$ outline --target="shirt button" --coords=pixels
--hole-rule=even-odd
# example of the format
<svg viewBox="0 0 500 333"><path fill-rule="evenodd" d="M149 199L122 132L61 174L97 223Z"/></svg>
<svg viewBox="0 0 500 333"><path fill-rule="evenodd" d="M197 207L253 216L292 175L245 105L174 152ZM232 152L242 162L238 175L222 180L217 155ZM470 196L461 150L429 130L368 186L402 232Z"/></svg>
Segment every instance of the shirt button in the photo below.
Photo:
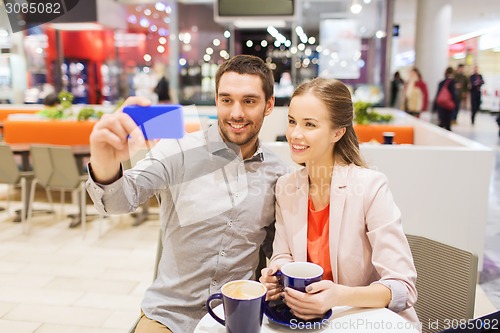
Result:
<svg viewBox="0 0 500 333"><path fill-rule="evenodd" d="M229 221L228 224L229 227L232 227L233 226L233 222L231 221Z"/></svg>
<svg viewBox="0 0 500 333"><path fill-rule="evenodd" d="M221 256L225 256L225 252L223 249L220 253Z"/></svg>
<svg viewBox="0 0 500 333"><path fill-rule="evenodd" d="M211 284L214 286L216 286L217 283L216 280L212 280Z"/></svg>
<svg viewBox="0 0 500 333"><path fill-rule="evenodd" d="M239 194L237 193L236 192L235 197L239 197Z"/></svg>

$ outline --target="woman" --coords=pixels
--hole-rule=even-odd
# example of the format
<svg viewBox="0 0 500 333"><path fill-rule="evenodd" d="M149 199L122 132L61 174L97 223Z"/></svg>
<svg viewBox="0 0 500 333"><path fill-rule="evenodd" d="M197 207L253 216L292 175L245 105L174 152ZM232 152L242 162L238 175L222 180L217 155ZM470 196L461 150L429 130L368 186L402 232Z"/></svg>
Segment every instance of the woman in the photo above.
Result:
<svg viewBox="0 0 500 333"><path fill-rule="evenodd" d="M402 91L405 83L401 77L399 71L396 71L391 82L391 95L390 106L393 107L398 108L401 104Z"/></svg>
<svg viewBox="0 0 500 333"><path fill-rule="evenodd" d="M427 86L423 80L420 72L417 68L413 68L410 72L409 78L406 83L404 88L402 109L411 115L419 118L420 113L427 110L428 102L428 91Z"/></svg>
<svg viewBox="0 0 500 333"><path fill-rule="evenodd" d="M293 160L305 167L297 172L280 177L276 186L276 234L273 246L273 255L268 268L263 269L260 281L268 287L268 300L275 300L283 296L274 274L283 264L293 261L309 261L321 265L325 272L322 281L309 285L306 294L287 288L284 293L285 302L297 317L307 320L319 317L334 306L343 305L359 307L387 307L413 322L418 320L413 307L417 295L415 287L416 273L409 247L401 225L399 209L395 205L384 175L367 168L360 154L358 142L353 126L353 107L350 92L341 81L318 78L298 86L292 96L289 108L289 124L286 134Z"/></svg>
<svg viewBox="0 0 500 333"><path fill-rule="evenodd" d="M456 82L454 79L454 71L452 67L448 67L445 71L445 78L438 85L436 96L434 100L434 105L433 109L437 110L439 119L439 126L447 130L451 131L451 126L454 114L458 113L459 99L456 88ZM449 93L449 96L453 102L453 106L449 106L441 105L438 101L438 97L442 89L447 89Z"/></svg>

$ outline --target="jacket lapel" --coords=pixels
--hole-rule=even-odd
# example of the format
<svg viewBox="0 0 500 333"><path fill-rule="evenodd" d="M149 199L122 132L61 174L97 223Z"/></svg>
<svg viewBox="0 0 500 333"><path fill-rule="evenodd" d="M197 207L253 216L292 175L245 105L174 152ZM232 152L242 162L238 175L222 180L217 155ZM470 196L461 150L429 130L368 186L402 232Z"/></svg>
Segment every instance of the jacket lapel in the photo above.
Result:
<svg viewBox="0 0 500 333"><path fill-rule="evenodd" d="M347 181L352 168L349 166L335 166L332 179L330 198L330 231L329 229L330 255L331 265L334 282L338 283L338 272L337 261L341 227L343 219L344 207L348 189Z"/></svg>
<svg viewBox="0 0 500 333"><path fill-rule="evenodd" d="M290 221L293 221L292 243L293 245L294 261L307 261L307 235L308 203L308 196L309 192L307 171L304 168L297 173L297 179L296 188L297 190L292 201L291 199L289 204L296 205L296 211L297 215L291 218ZM290 210L294 211L295 209Z"/></svg>

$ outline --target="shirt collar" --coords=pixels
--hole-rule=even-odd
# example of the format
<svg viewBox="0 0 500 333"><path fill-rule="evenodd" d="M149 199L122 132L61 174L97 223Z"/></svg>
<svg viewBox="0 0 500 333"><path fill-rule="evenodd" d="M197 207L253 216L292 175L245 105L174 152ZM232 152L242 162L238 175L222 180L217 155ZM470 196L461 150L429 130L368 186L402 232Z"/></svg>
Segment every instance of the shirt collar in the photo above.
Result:
<svg viewBox="0 0 500 333"><path fill-rule="evenodd" d="M220 151L226 150L227 149L231 149L223 140L220 134L218 124L214 124L209 127L206 134L208 145L208 149L211 154L215 154ZM257 140L257 148L254 154L249 158L245 161L260 161L260 162L264 161L264 155L260 140Z"/></svg>

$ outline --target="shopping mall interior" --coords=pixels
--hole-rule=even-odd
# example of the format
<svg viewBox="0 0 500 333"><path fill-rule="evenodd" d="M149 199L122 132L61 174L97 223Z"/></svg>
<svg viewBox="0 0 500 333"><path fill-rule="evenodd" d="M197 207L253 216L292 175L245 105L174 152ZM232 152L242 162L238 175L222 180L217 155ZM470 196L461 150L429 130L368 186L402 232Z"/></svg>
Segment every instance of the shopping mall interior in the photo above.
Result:
<svg viewBox="0 0 500 333"><path fill-rule="evenodd" d="M288 158L288 144L277 140L285 133L287 108L292 92L298 84L318 76L339 79L350 87L354 102L367 102L380 112L392 115L393 123L363 125L356 128L363 156L370 166L386 174L396 202L402 211L405 232L426 237L474 254L478 257L472 319L500 311L500 125L496 122L500 109L500 1L481 0L356 0L89 0L67 1L63 14L47 22L40 16L15 16L8 5L19 1L0 0L0 145L10 146L20 170L27 171L31 168L25 154L33 144L88 146L89 134L100 114L114 111L127 96L142 96L159 103L155 88L162 76L168 79L170 103L190 106L194 111L185 116L187 132L207 126L216 121L215 94L215 73L222 62L237 54L252 54L261 58L274 70L276 109L264 122L260 140L284 158ZM53 191L54 204L50 203L42 185L33 190L35 212L28 222L19 223L20 207L26 207L19 184L4 183L0 174L0 332L27 333L127 333L138 318L142 299L153 278L160 222L156 200L150 199L149 211L108 217L99 216L87 197L85 230L80 220L71 228L80 211L75 193L61 198L58 191ZM477 65L484 81L480 91L482 103L475 122L471 123L470 96L465 98L450 132L438 127L438 116L432 109L439 82L443 80L446 67L456 68L463 63L467 77ZM396 70L406 82L413 67L419 68L428 90L429 105L418 119L410 116L391 97L391 81ZM71 103L59 112L42 103L53 92L71 95ZM394 132L394 146L383 145L382 132ZM88 157L88 150L77 160L85 167Z"/></svg>

